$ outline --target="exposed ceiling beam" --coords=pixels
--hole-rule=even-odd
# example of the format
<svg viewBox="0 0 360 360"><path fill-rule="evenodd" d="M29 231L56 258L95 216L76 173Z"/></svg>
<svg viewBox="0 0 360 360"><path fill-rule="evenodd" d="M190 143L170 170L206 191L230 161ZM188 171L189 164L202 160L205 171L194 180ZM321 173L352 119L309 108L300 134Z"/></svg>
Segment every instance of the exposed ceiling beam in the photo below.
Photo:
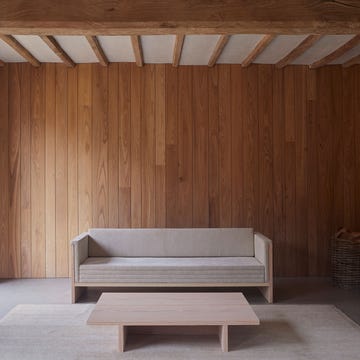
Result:
<svg viewBox="0 0 360 360"><path fill-rule="evenodd" d="M86 38L95 54L98 59L99 63L103 66L108 66L109 62L98 40L96 36L86 36Z"/></svg>
<svg viewBox="0 0 360 360"><path fill-rule="evenodd" d="M176 36L173 53L173 60L172 64L175 68L176 67L178 66L180 62L181 54L185 36L182 34L181 34L176 35Z"/></svg>
<svg viewBox="0 0 360 360"><path fill-rule="evenodd" d="M214 66L216 63L222 52L228 41L230 37L229 35L221 35L217 43L209 60L208 65L210 67Z"/></svg>
<svg viewBox="0 0 360 360"><path fill-rule="evenodd" d="M134 54L136 63L139 67L143 66L143 58L142 49L141 45L140 36L136 35L132 35L131 37L131 41Z"/></svg>
<svg viewBox="0 0 360 360"><path fill-rule="evenodd" d="M360 43L360 35L357 35L328 55L318 60L310 65L309 67L313 69L318 68L325 65L330 63L346 53L347 52L356 46Z"/></svg>
<svg viewBox="0 0 360 360"><path fill-rule="evenodd" d="M54 37L52 36L41 36L42 39L49 47L63 62L65 64L70 67L74 67L76 65L73 61L69 56L61 47Z"/></svg>
<svg viewBox="0 0 360 360"><path fill-rule="evenodd" d="M63 0L59 2L48 0L37 0L35 7L33 1L15 0L0 0L0 32L4 34L61 35L87 35L196 34L241 34L351 34L360 33L360 5L358 0L326 1L302 0L280 0L276 1L260 0L255 1L243 0L228 0L224 1L202 0L182 1L164 0L160 1L140 0L125 1L103 0Z"/></svg>
<svg viewBox="0 0 360 360"><path fill-rule="evenodd" d="M4 35L0 34L0 39L2 40L15 50L15 51L35 67L39 67L40 66L40 62L24 47L12 36L10 35Z"/></svg>
<svg viewBox="0 0 360 360"><path fill-rule="evenodd" d="M315 44L321 37L321 35L309 35L297 46L292 50L284 57L279 61L275 64L277 68L282 68L293 62L293 61L299 57L307 50Z"/></svg>
<svg viewBox="0 0 360 360"><path fill-rule="evenodd" d="M264 35L261 40L257 43L255 47L249 54L242 63L241 66L246 67L250 65L265 49L275 37L276 36L272 35L267 34L269 35Z"/></svg>
<svg viewBox="0 0 360 360"><path fill-rule="evenodd" d="M360 54L358 55L353 57L347 61L342 65L344 68L351 67L351 66L360 64Z"/></svg>

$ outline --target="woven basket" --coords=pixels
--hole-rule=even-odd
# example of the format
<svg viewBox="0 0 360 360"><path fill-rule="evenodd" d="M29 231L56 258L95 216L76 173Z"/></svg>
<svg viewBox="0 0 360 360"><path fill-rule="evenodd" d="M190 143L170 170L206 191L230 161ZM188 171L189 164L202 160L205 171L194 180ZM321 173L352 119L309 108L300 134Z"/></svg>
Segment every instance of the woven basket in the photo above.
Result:
<svg viewBox="0 0 360 360"><path fill-rule="evenodd" d="M342 228L340 231L336 233L333 239L331 249L332 273L332 277L334 285L345 289L360 289L360 237L359 233L351 233Z"/></svg>

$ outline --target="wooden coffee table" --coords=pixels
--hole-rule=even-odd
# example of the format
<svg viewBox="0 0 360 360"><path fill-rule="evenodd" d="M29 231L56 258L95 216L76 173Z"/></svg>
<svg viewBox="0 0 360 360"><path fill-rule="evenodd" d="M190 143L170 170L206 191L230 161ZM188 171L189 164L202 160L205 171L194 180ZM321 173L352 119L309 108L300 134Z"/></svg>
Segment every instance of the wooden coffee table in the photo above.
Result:
<svg viewBox="0 0 360 360"><path fill-rule="evenodd" d="M93 325L119 325L119 352L125 351L126 334L129 327L160 327L169 326L173 327L188 326L213 326L218 332L222 351L228 351L228 325L260 325L258 318L242 293L202 293L102 293L86 324Z"/></svg>

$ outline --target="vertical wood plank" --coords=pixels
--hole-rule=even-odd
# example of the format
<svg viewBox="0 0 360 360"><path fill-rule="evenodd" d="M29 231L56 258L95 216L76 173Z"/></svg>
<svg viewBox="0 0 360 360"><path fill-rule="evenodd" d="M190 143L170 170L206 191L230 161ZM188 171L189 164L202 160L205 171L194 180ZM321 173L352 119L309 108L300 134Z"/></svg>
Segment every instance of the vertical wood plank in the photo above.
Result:
<svg viewBox="0 0 360 360"><path fill-rule="evenodd" d="M230 65L231 77L230 97L231 101L231 147L232 161L231 165L232 169L231 171L232 195L231 200L232 214L232 218L231 222L233 227L245 227L243 206L244 204L244 152L243 147L244 139L243 124L244 120L242 114L242 104L241 100L244 95L244 93L242 85L243 69L236 65Z"/></svg>
<svg viewBox="0 0 360 360"><path fill-rule="evenodd" d="M317 251L318 217L319 213L318 198L318 159L317 144L318 140L317 131L318 127L317 110L317 71L313 70L308 70L307 75L307 135L308 143L307 164L309 168L307 183L307 194L308 198L307 203L308 208L307 213L307 246L308 252L307 256L308 268L308 275L313 276L317 273L318 260Z"/></svg>
<svg viewBox="0 0 360 360"><path fill-rule="evenodd" d="M142 213L142 188L141 186L142 182L141 174L142 176L141 141L141 117L142 113L141 102L141 79L142 69L132 64L131 67L131 227L137 228L141 227Z"/></svg>
<svg viewBox="0 0 360 360"><path fill-rule="evenodd" d="M218 66L219 78L219 169L220 173L219 182L220 192L219 190L220 200L220 227L231 227L231 221L232 217L231 212L232 185L231 181L232 177L231 172L232 157L231 148L231 135L232 131L231 124L231 104L229 95L231 90L230 66L222 65Z"/></svg>
<svg viewBox="0 0 360 360"><path fill-rule="evenodd" d="M45 109L44 102L44 92L45 88L44 73L44 67L31 69L31 92L32 96L31 101L31 210L31 218L32 266L32 277L46 277L46 271L45 226L45 195L44 191L45 185L45 128L44 113Z"/></svg>
<svg viewBox="0 0 360 360"><path fill-rule="evenodd" d="M219 178L220 174L219 169L219 86L218 67L213 67L209 69L208 83L209 85L209 227L219 227L220 225L219 187Z"/></svg>
<svg viewBox="0 0 360 360"><path fill-rule="evenodd" d="M55 125L55 161L56 165L55 174L55 199L56 221L55 225L56 245L56 277L62 277L68 276L68 255L68 216L67 218L68 210L68 128L67 105L68 96L67 95L67 68L61 64L56 64L56 92Z"/></svg>
<svg viewBox="0 0 360 360"><path fill-rule="evenodd" d="M108 135L108 180L109 186L108 191L109 201L108 199L109 209L109 222L108 226L111 228L119 228L119 148L119 74L118 72L119 68L117 63L111 63L108 67Z"/></svg>
<svg viewBox="0 0 360 360"><path fill-rule="evenodd" d="M92 69L93 76L92 106L93 110L92 125L92 143L93 151L92 155L93 171L92 175L93 179L92 188L92 197L93 219L92 226L97 227L108 227L109 220L108 173L108 119L107 115L108 105L108 92L107 88L108 84L108 69L98 64L93 64Z"/></svg>
<svg viewBox="0 0 360 360"><path fill-rule="evenodd" d="M0 215L0 278L9 278L9 179L8 175L9 171L9 151L8 134L9 130L8 107L8 72L9 66L5 66L0 68L0 93L0 168L4 170L0 176L0 190L1 194Z"/></svg>
<svg viewBox="0 0 360 360"><path fill-rule="evenodd" d="M293 252L292 245L296 240L296 234L295 230L296 224L296 205L295 201L296 197L295 189L296 175L296 159L295 136L295 130L294 87L294 71L293 66L289 66L284 69L284 94L285 107L284 111L285 131L285 190L284 194L285 198L285 218L286 240L282 255L284 259L284 263L283 267L286 274L292 274L288 276L293 276L294 274L292 254Z"/></svg>
<svg viewBox="0 0 360 360"><path fill-rule="evenodd" d="M56 277L56 184L55 176L56 168L56 159L55 155L56 149L56 64L46 64L45 97L45 120L46 118L45 127L45 206L46 210L45 214L46 244L46 277Z"/></svg>
<svg viewBox="0 0 360 360"><path fill-rule="evenodd" d="M77 67L78 71L78 149L79 153L78 164L78 191L79 213L79 232L87 231L92 225L92 156L92 79L92 68L90 64L82 64Z"/></svg>
<svg viewBox="0 0 360 360"><path fill-rule="evenodd" d="M285 155L285 134L284 111L284 83L283 70L275 69L273 77L273 168L274 190L274 229L273 248L274 254L282 254L285 244L285 201L284 193L285 189L284 185ZM284 276L282 261L282 256L274 256L274 269L275 275Z"/></svg>
<svg viewBox="0 0 360 360"><path fill-rule="evenodd" d="M156 174L155 207L156 218L155 223L156 227L163 228L166 226L166 189L165 166L165 135L166 113L165 83L165 64L156 66L155 71L155 94L156 98L155 111L155 125L156 159Z"/></svg>
<svg viewBox="0 0 360 360"><path fill-rule="evenodd" d="M333 144L333 123L331 97L331 70L327 67L323 67L318 70L318 92L317 97L318 101L317 106L318 130L318 172L318 188L319 210L321 209L322 214L318 219L318 239L317 243L318 271L319 275L323 276L329 273L329 259L328 252L323 250L328 248L331 235L333 208L332 196L334 180L332 175L333 163L331 155L333 152L332 148Z"/></svg>
<svg viewBox="0 0 360 360"><path fill-rule="evenodd" d="M259 107L259 141L260 145L259 150L259 227L264 234L270 238L273 238L273 180L272 176L273 158L272 115L272 105L273 101L272 96L272 67L269 65L259 65L259 72L258 93L259 99L258 105Z"/></svg>
<svg viewBox="0 0 360 360"><path fill-rule="evenodd" d="M131 79L131 64L119 64L119 102L119 110L118 108L119 116L119 220L119 227L131 227L131 156Z"/></svg>
<svg viewBox="0 0 360 360"><path fill-rule="evenodd" d="M359 66L355 68L352 68L353 70L354 81L352 87L353 91L353 95L355 99L353 103L353 110L355 126L355 138L358 139L360 138L360 102L356 100L360 97L360 84L359 86L360 79L360 75ZM359 141L356 141L354 151L356 171L355 176L356 180L355 191L356 200L358 205L360 199L360 146ZM358 206L356 208L356 220L354 228L360 228L360 207Z"/></svg>
<svg viewBox="0 0 360 360"><path fill-rule="evenodd" d="M21 154L20 152L21 160L21 171L20 188L21 208L20 212L21 224L20 237L21 235L21 277L28 278L32 276L31 253L31 181L30 182L31 175L30 171L31 167L30 148L30 120L31 98L31 84L30 77L32 64L23 64L21 74Z"/></svg>
<svg viewBox="0 0 360 360"><path fill-rule="evenodd" d="M20 85L21 69L18 64L12 64L9 68L9 99L10 99L8 107L9 127L8 137L9 145L9 254L8 252L9 260L9 276L12 278L17 278L21 276L20 246L21 246L20 233L20 174L20 149L21 127L21 115L20 108L21 100Z"/></svg>
<svg viewBox="0 0 360 360"><path fill-rule="evenodd" d="M177 163L177 220L176 227L188 227L197 226L193 223L194 215L194 208L193 204L194 198L193 190L194 186L195 176L194 141L194 131L195 115L192 110L192 102L195 95L192 82L195 75L190 67L178 68L178 101L177 108L178 112L177 123L177 152L178 156Z"/></svg>
<svg viewBox="0 0 360 360"><path fill-rule="evenodd" d="M67 68L67 102L68 138L67 160L68 168L68 205L67 220L68 224L67 249L68 256L70 256L70 240L74 238L79 233L78 212L78 100L78 86L77 69L73 68ZM69 274L71 274L71 257L68 262L69 268Z"/></svg>
<svg viewBox="0 0 360 360"><path fill-rule="evenodd" d="M235 94L233 100L239 102L241 107L239 115L242 119L243 123L243 130L242 135L239 141L242 145L243 156L242 165L239 172L243 174L242 178L243 188L243 216L242 225L248 227L259 228L258 212L259 176L259 172L258 161L259 157L258 146L259 126L258 117L258 67L253 66L242 72L240 83L242 88L240 101L236 99Z"/></svg>
<svg viewBox="0 0 360 360"><path fill-rule="evenodd" d="M177 227L177 212L178 168L178 153L177 142L178 120L178 70L170 65L166 65L166 127L165 131L166 135L166 212L166 227Z"/></svg>
<svg viewBox="0 0 360 360"><path fill-rule="evenodd" d="M209 126L208 103L208 70L203 67L197 66L193 68L193 97L194 101L192 110L193 114L194 130L194 157L193 196L193 227L209 227L209 192L208 169L208 140Z"/></svg>
<svg viewBox="0 0 360 360"><path fill-rule="evenodd" d="M343 69L342 78L343 92L342 96L343 110L343 134L344 160L343 164L344 182L344 226L350 229L356 229L356 190L355 192L356 184L356 145L355 141L356 131L356 120L359 116L356 112L356 75L355 77L353 67Z"/></svg>
<svg viewBox="0 0 360 360"><path fill-rule="evenodd" d="M142 227L147 228L151 228L155 227L155 168L156 164L155 141L155 68L153 64L150 64L143 69L142 94L142 100L141 105L142 109L141 120L142 125L141 130L141 146L142 168L142 172L141 176L142 180L141 190L142 196L142 202L141 206L142 210Z"/></svg>
<svg viewBox="0 0 360 360"><path fill-rule="evenodd" d="M296 110L295 117L295 138L296 146L295 150L296 162L296 179L295 188L296 197L295 201L296 205L296 241L293 247L295 258L293 266L295 267L295 274L298 276L306 276L308 267L307 258L308 251L307 246L307 233L306 229L307 215L307 186L306 181L307 177L306 162L307 158L306 157L307 139L306 134L306 68L303 66L298 66L294 71L294 81L296 85L295 90L295 105Z"/></svg>

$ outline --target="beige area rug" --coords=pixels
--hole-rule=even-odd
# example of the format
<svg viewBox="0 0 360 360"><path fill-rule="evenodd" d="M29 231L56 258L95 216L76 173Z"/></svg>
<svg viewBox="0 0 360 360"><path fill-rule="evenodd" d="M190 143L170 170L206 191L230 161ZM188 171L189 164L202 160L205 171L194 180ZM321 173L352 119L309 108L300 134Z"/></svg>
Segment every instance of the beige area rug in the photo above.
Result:
<svg viewBox="0 0 360 360"><path fill-rule="evenodd" d="M212 335L197 336L151 335L129 335L126 352L122 354L117 352L117 328L112 326L87 326L86 321L94 305L78 304L74 305L18 305L7 314L0 322L0 360L15 359L25 360L30 359L68 360L77 359L200 359L237 359L250 360L255 359L268 360L297 359L356 360L360 359L360 327L333 306L327 305L255 305L254 309L261 321L261 326L239 326L230 328L230 353L222 353L218 339Z"/></svg>

